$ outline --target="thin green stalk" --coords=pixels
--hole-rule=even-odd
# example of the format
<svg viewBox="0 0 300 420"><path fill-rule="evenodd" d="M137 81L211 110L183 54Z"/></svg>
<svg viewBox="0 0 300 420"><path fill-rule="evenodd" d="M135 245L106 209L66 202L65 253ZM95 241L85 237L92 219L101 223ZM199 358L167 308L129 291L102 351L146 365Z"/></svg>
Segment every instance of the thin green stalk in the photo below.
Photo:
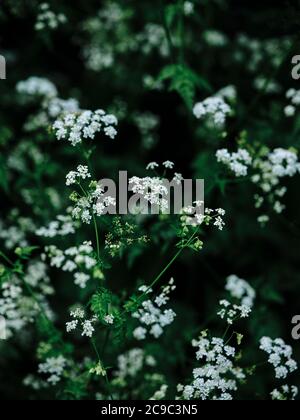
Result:
<svg viewBox="0 0 300 420"><path fill-rule="evenodd" d="M99 234L97 222L95 215L93 215L93 220L95 232L96 239L97 253L98 261L100 261L100 247Z"/></svg>
<svg viewBox="0 0 300 420"><path fill-rule="evenodd" d="M162 25L164 29L169 47L172 58L174 63L176 62L175 53L175 49L172 38L171 32L166 21L164 5L163 0L160 0L160 13L161 17Z"/></svg>
<svg viewBox="0 0 300 420"><path fill-rule="evenodd" d="M2 252L0 250L0 255L8 264L13 266L14 265L12 261Z"/></svg>
<svg viewBox="0 0 300 420"><path fill-rule="evenodd" d="M103 368L104 368L101 360L100 355L98 350L94 339L92 337L91 339L91 343L94 350L97 356L98 360L98 361ZM105 379L108 387L109 393L111 400L113 400L112 393L111 395L110 388L110 384L107 373L105 370Z"/></svg>
<svg viewBox="0 0 300 420"><path fill-rule="evenodd" d="M168 270L174 263L182 253L192 242L195 237L198 233L199 232L199 228L198 228L187 242L185 246L180 249L171 260L159 274L153 281L149 286L147 290L141 295L140 299L142 299L146 296L150 289L152 289L159 281Z"/></svg>
<svg viewBox="0 0 300 420"><path fill-rule="evenodd" d="M184 17L184 0L179 0L179 11L180 15L179 20L179 29L180 47L180 53L179 55L180 61L183 65L185 58L185 36Z"/></svg>
<svg viewBox="0 0 300 420"><path fill-rule="evenodd" d="M224 341L226 337L228 332L229 332L230 328L230 325L228 325L224 334L222 338Z"/></svg>
<svg viewBox="0 0 300 420"><path fill-rule="evenodd" d="M100 261L100 247L99 232L96 218L94 214L93 215L93 220L94 228L95 232L96 240L97 253L98 261ZM85 197L88 198L88 194L87 193L80 183L78 183L79 186Z"/></svg>
<svg viewBox="0 0 300 420"><path fill-rule="evenodd" d="M111 332L111 329L108 328L106 332L104 341L101 353L102 357L103 359L105 355L105 352L107 345L108 344Z"/></svg>

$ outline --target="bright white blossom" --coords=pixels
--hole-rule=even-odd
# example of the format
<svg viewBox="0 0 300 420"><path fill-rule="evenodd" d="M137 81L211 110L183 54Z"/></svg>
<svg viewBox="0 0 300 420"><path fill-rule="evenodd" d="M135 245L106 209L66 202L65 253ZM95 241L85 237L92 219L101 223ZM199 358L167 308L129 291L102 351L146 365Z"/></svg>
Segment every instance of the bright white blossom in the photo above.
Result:
<svg viewBox="0 0 300 420"><path fill-rule="evenodd" d="M280 185L282 179L286 177L292 177L300 172L300 164L297 153L294 149L289 149L277 148L272 151L264 147L260 152L257 157L253 157L246 149L238 149L237 152L231 153L226 149L219 149L216 154L217 161L225 165L237 177L245 177L251 170L251 182L256 185L259 191L254 197L256 209L260 209L266 204L272 204L274 212L278 214L282 213L286 207L281 201L287 191L286 187ZM261 214L257 219L263 226L268 222L269 216L265 214Z"/></svg>
<svg viewBox="0 0 300 420"><path fill-rule="evenodd" d="M91 278L89 271L95 267L98 261L94 257L94 251L91 242L84 242L83 244L77 247L72 247L67 249L63 251L53 245L46 247L45 250L46 255L50 258L50 265L63 271L73 273L74 277L74 283L81 288L85 288L87 283Z"/></svg>
<svg viewBox="0 0 300 420"><path fill-rule="evenodd" d="M115 317L113 315L109 314L110 315L106 315L104 318L104 321L105 323L110 325L114 324Z"/></svg>
<svg viewBox="0 0 300 420"><path fill-rule="evenodd" d="M230 293L231 297L239 301L241 305L247 306L252 309L256 295L256 291L251 287L249 283L235 275L232 275L227 278L226 283L225 289Z"/></svg>
<svg viewBox="0 0 300 420"><path fill-rule="evenodd" d="M234 365L236 351L233 347L226 345L223 339L214 337L210 339L206 337L206 333L198 340L194 340L192 344L197 350L196 355L196 359L201 362L201 366L193 370L193 380L191 384L185 386L179 385L177 389L183 395L179 398L189 400L193 399L208 400L233 400L232 393L237 390L238 381L245 379L245 375L242 369Z"/></svg>
<svg viewBox="0 0 300 420"><path fill-rule="evenodd" d="M247 176L248 172L248 167L252 164L252 159L248 151L244 149L240 149L235 153L231 153L226 149L221 149L216 152L217 161L225 165L238 177L243 176Z"/></svg>
<svg viewBox="0 0 300 420"><path fill-rule="evenodd" d="M148 164L146 168L146 170L154 170L159 167L159 164L156 162L152 162Z"/></svg>
<svg viewBox="0 0 300 420"><path fill-rule="evenodd" d="M115 377L121 379L126 380L124 379L134 378L138 373L142 371L143 367L146 366L152 367L156 366L156 360L151 356L147 356L144 350L137 348L135 348L130 350L126 353L119 356L117 361L118 367L117 371L115 373Z"/></svg>
<svg viewBox="0 0 300 420"><path fill-rule="evenodd" d="M163 164L163 166L167 169L173 169L175 165L173 162L169 161L165 161Z"/></svg>
<svg viewBox="0 0 300 420"><path fill-rule="evenodd" d="M66 323L66 331L69 333L74 331L78 328L82 329L81 330L81 336L84 337L92 338L93 334L95 331L95 323L97 322L97 318L95 315L93 318L89 319L85 319L85 313L83 309L79 308L78 308L70 312L71 319L72 318L73 318L71 321Z"/></svg>
<svg viewBox="0 0 300 420"><path fill-rule="evenodd" d="M135 312L132 316L139 321L142 326L136 328L133 333L134 337L139 340L144 340L148 334L152 335L156 339L160 337L163 333L163 329L174 321L176 315L174 311L170 309L165 309L164 312L161 308L166 305L169 300L169 295L176 287L174 284L174 279L171 279L167 286L163 288L161 293L153 301L149 299L142 303L142 308ZM145 285L141 290L144 294L148 291Z"/></svg>
<svg viewBox="0 0 300 420"><path fill-rule="evenodd" d="M43 3L39 5L37 20L35 26L36 31L41 31L47 29L53 30L58 28L57 27L67 22L67 20L66 16L62 13L57 13L53 12L50 8L50 5L47 3Z"/></svg>
<svg viewBox="0 0 300 420"><path fill-rule="evenodd" d="M297 395L298 397L299 390L298 392L298 387L294 386L284 385L278 389L275 389L270 393L272 400L280 400L278 401L287 400L296 400Z"/></svg>
<svg viewBox="0 0 300 420"><path fill-rule="evenodd" d="M89 111L83 111L79 113L71 113L67 114L61 119L56 120L53 125L53 129L58 140L67 140L74 146L81 143L85 139L94 139L97 133L104 132L104 134L112 139L116 138L117 132L115 127L118 122L116 116L107 114L102 110L96 110L95 112Z"/></svg>
<svg viewBox="0 0 300 420"><path fill-rule="evenodd" d="M269 356L268 362L274 367L275 371L275 377L278 379L286 379L289 374L297 370L298 368L297 362L292 358L293 351L291 346L285 344L285 342L280 338L273 340L269 337L263 337L260 341L260 349L268 354Z"/></svg>
<svg viewBox="0 0 300 420"><path fill-rule="evenodd" d="M54 84L47 79L33 76L24 81L20 81L16 86L17 92L24 95L35 96L39 96L43 98L53 98L57 96L57 90Z"/></svg>
<svg viewBox="0 0 300 420"><path fill-rule="evenodd" d="M216 126L223 126L226 120L226 117L231 113L231 109L229 105L225 102L222 97L213 96L215 97L210 97L206 99L202 102L195 104L193 111L194 114L197 119L202 119L205 117L211 118Z"/></svg>
<svg viewBox="0 0 300 420"><path fill-rule="evenodd" d="M53 386L60 382L63 374L67 365L67 361L64 357L60 355L61 356L47 358L45 362L39 364L39 373L45 374L49 375L47 382Z"/></svg>
<svg viewBox="0 0 300 420"><path fill-rule="evenodd" d="M42 227L37 230L35 232L37 236L41 236L47 238L53 238L57 236L66 236L70 234L74 234L76 229L75 224L70 215L58 215L55 221L48 223L50 224L46 227Z"/></svg>

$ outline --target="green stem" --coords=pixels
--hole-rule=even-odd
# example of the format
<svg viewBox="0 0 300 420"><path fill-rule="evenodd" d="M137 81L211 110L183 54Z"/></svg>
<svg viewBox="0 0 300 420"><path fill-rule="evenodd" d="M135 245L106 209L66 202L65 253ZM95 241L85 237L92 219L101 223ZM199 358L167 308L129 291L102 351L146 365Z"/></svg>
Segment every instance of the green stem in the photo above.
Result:
<svg viewBox="0 0 300 420"><path fill-rule="evenodd" d="M0 255L8 264L13 266L14 265L12 261L2 252L0 250Z"/></svg>
<svg viewBox="0 0 300 420"><path fill-rule="evenodd" d="M98 262L100 261L100 249L99 232L97 222L95 215L93 213L93 221L95 233L96 239L97 252ZM87 193L80 183L80 181L78 184L85 197L88 198L88 194Z"/></svg>
<svg viewBox="0 0 300 420"><path fill-rule="evenodd" d="M230 325L228 325L224 334L222 338L224 341L226 337L228 332L229 332L230 328Z"/></svg>
<svg viewBox="0 0 300 420"><path fill-rule="evenodd" d="M151 289L156 285L163 276L174 263L182 253L192 242L195 237L198 233L199 231L199 227L193 234L184 246L179 250L171 260L159 274L153 281L149 286L147 290L142 294L139 300L144 298L150 290Z"/></svg>
<svg viewBox="0 0 300 420"><path fill-rule="evenodd" d="M183 65L184 61L185 51L185 39L184 17L184 0L179 0L179 10L180 14L179 21L179 28L180 48L180 61Z"/></svg>
<svg viewBox="0 0 300 420"><path fill-rule="evenodd" d="M100 249L99 232L97 222L95 215L93 215L93 220L95 232L96 239L97 251L98 262L100 262Z"/></svg>
<svg viewBox="0 0 300 420"><path fill-rule="evenodd" d="M105 352L107 345L109 341L111 330L112 329L107 329L105 336L104 342L101 353L102 354L102 358L104 358L105 354Z"/></svg>
<svg viewBox="0 0 300 420"><path fill-rule="evenodd" d="M162 25L164 29L169 47L172 58L175 63L176 61L174 52L175 50L174 45L172 39L171 32L166 21L165 15L165 11L164 7L163 0L160 0L160 13L161 17Z"/></svg>
<svg viewBox="0 0 300 420"><path fill-rule="evenodd" d="M92 337L91 339L91 343L94 350L97 356L98 360L98 361L103 368L104 369L100 356L99 352L96 345L95 341ZM107 373L105 370L105 378L108 388L109 393L111 400L113 400L112 393L111 395L110 388L110 384Z"/></svg>

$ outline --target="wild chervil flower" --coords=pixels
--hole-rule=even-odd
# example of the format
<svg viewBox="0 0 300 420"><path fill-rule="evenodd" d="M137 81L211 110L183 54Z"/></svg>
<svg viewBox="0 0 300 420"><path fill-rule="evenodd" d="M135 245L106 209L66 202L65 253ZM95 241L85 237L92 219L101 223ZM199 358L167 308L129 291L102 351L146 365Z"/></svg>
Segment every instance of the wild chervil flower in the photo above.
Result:
<svg viewBox="0 0 300 420"><path fill-rule="evenodd" d="M248 172L248 167L252 164L252 159L250 155L247 150L243 149L238 149L238 152L230 154L227 149L222 149L217 151L216 155L217 161L224 164L238 177L242 176L246 176Z"/></svg>
<svg viewBox="0 0 300 420"><path fill-rule="evenodd" d="M212 120L216 126L222 126L225 124L226 118L231 112L231 109L229 105L225 103L224 99L221 97L210 97L202 102L196 103L193 110L194 116L198 119L208 118Z"/></svg>
<svg viewBox="0 0 300 420"><path fill-rule="evenodd" d="M33 76L26 80L18 82L16 88L17 92L24 95L33 96L38 96L42 98L53 98L57 96L57 90L54 84L47 79Z"/></svg>
<svg viewBox="0 0 300 420"><path fill-rule="evenodd" d="M83 139L94 139L97 133L103 132L108 137L112 139L116 138L117 132L115 127L118 122L116 116L107 114L102 110L93 111L82 111L78 113L73 113L67 114L61 119L56 120L52 126L58 140L64 139L70 142L74 146L81 143Z"/></svg>
<svg viewBox="0 0 300 420"><path fill-rule="evenodd" d="M167 169L173 169L175 165L173 162L169 161L165 161L163 164L163 166Z"/></svg>
<svg viewBox="0 0 300 420"><path fill-rule="evenodd" d="M152 162L148 164L146 168L146 170L154 170L159 167L159 164L156 162Z"/></svg>
<svg viewBox="0 0 300 420"><path fill-rule="evenodd" d="M81 336L90 338L92 337L94 332L95 332L95 328L94 326L95 324L98 320L96 316L95 316L90 319L85 319L85 313L83 309L79 308L78 308L73 311L71 311L70 316L75 319L71 321L66 323L66 331L69 333L75 331L79 326L81 330Z"/></svg>
<svg viewBox="0 0 300 420"><path fill-rule="evenodd" d="M50 5L47 3L42 3L39 7L37 19L35 26L36 31L41 31L47 29L53 30L57 28L58 26L66 23L67 19L65 15L61 13L56 14L50 9Z"/></svg>
<svg viewBox="0 0 300 420"><path fill-rule="evenodd" d="M191 384L186 386L179 385L178 390L181 394L180 398L188 400L194 399L207 400L233 400L232 392L237 391L237 382L246 378L241 368L234 366L234 360L236 353L236 349L226 344L223 339L214 337L210 339L204 334L197 340L193 340L193 347L197 348L196 358L202 365L193 371L193 380Z"/></svg>
<svg viewBox="0 0 300 420"><path fill-rule="evenodd" d="M67 361L63 356L59 355L61 356L47 358L45 362L39 364L39 373L48 374L49 376L47 380L48 383L52 385L57 385L57 383L61 381L62 377L63 374L67 364Z"/></svg>
<svg viewBox="0 0 300 420"><path fill-rule="evenodd" d="M260 349L268 354L269 356L268 362L275 368L275 375L277 379L286 379L289 373L295 372L298 368L296 361L292 359L293 350L291 346L285 344L285 343L282 339L278 338L274 340L268 337L263 337L260 341Z"/></svg>
<svg viewBox="0 0 300 420"><path fill-rule="evenodd" d="M297 387L295 386L284 385L279 389L275 389L270 393L272 400L277 400L281 401L286 400L295 400L298 395L299 392Z"/></svg>
<svg viewBox="0 0 300 420"><path fill-rule="evenodd" d="M50 224L46 227L42 227L37 230L35 232L37 236L41 236L47 238L53 238L57 236L66 236L70 234L74 234L76 229L75 223L70 215L58 215L55 221L48 223Z"/></svg>
<svg viewBox="0 0 300 420"><path fill-rule="evenodd" d="M74 277L74 283L81 288L85 288L87 283L91 278L90 270L94 268L97 264L97 261L94 257L94 251L91 242L84 242L83 244L77 247L72 247L67 249L63 251L53 245L46 247L45 250L46 255L50 258L50 266L58 268L63 271L73 273Z"/></svg>
<svg viewBox="0 0 300 420"><path fill-rule="evenodd" d="M167 286L163 288L161 293L152 301L149 299L142 303L142 308L135 312L132 316L139 321L143 325L138 327L134 330L133 335L136 339L141 340L145 340L147 333L153 336L157 339L163 334L163 328L171 324L174 320L176 315L173 310L169 309L162 311L161 307L165 306L169 299L169 295L176 287L174 284L174 279L171 279ZM147 291L147 286L142 286L139 291L150 293L153 291L151 289Z"/></svg>
<svg viewBox="0 0 300 420"><path fill-rule="evenodd" d="M134 378L143 368L145 366L153 367L156 366L156 361L152 356L148 356L143 349L135 348L130 350L126 353L119 356L117 362L118 368L114 375L116 378L124 380L130 378Z"/></svg>

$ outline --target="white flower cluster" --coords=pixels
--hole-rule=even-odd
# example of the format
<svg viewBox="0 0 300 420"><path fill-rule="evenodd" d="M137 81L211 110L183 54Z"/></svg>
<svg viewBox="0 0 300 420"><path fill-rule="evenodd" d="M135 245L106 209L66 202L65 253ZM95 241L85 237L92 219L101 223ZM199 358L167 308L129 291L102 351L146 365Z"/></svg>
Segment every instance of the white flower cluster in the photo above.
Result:
<svg viewBox="0 0 300 420"><path fill-rule="evenodd" d="M32 76L26 80L18 82L16 89L18 93L29 96L39 96L43 98L55 98L58 92L55 86L52 82L45 78L43 78Z"/></svg>
<svg viewBox="0 0 300 420"><path fill-rule="evenodd" d="M226 103L222 97L214 96L206 99L202 102L196 103L193 109L193 112L196 118L199 119L208 118L213 121L216 126L221 127L225 124L226 118L231 112L230 106Z"/></svg>
<svg viewBox="0 0 300 420"><path fill-rule="evenodd" d="M76 309L70 313L71 318L73 318L73 320L69 322L66 323L66 331L69 333L75 331L78 327L80 324L81 328L81 336L85 337L92 338L93 334L95 331L94 325L98 320L97 316L95 316L90 319L85 319L85 312L82 308L78 308Z"/></svg>
<svg viewBox="0 0 300 420"><path fill-rule="evenodd" d="M83 139L94 139L96 134L103 131L105 135L112 139L116 137L117 133L116 126L118 122L117 118L113 115L107 114L102 110L90 111L86 110L79 113L71 113L67 114L61 119L56 120L53 125L54 130L57 138L59 140L63 139L69 141L74 146L81 143Z"/></svg>
<svg viewBox="0 0 300 420"><path fill-rule="evenodd" d="M252 288L248 282L242 279L235 275L232 275L227 278L226 283L225 290L229 292L232 298L237 299L241 305L247 306L252 309L254 305L254 301L256 297L256 290Z"/></svg>
<svg viewBox="0 0 300 420"><path fill-rule="evenodd" d="M81 196L75 192L70 196L75 203L71 211L72 217L76 220L81 220L83 223L90 224L94 214L99 217L104 215L110 210L115 213L117 203L116 202L116 198L108 195L100 184L93 180L89 185L88 190L84 190L81 185L80 180L85 180L91 178L89 171L87 166L79 165L76 171L69 172L66 177L66 185L69 186L77 184L81 186L81 190L85 193Z"/></svg>
<svg viewBox="0 0 300 420"><path fill-rule="evenodd" d="M3 243L5 247L5 248L10 250L16 248L17 246L20 247L24 247L28 246L28 242L24 233L20 228L19 226L4 226L4 224L0 219L0 239L3 239Z"/></svg>
<svg viewBox="0 0 300 420"><path fill-rule="evenodd" d="M157 401L162 400L166 398L166 396L168 389L168 385L164 384L163 384L158 391L156 391L152 397L148 400L155 400Z"/></svg>
<svg viewBox="0 0 300 420"><path fill-rule="evenodd" d="M208 226L211 224L221 231L224 229L225 223L223 219L226 213L224 209L220 208L216 209L205 208L203 213L202 209L204 204L203 202L195 202L193 206L186 207L182 210L182 214L181 221L183 226L187 226L187 225L196 227L197 226L204 225Z"/></svg>
<svg viewBox="0 0 300 420"><path fill-rule="evenodd" d="M28 100L38 98L42 99L41 109L38 113L34 115L26 122L25 127L26 131L30 131L49 126L55 119L64 114L79 113L80 111L79 103L76 99L72 98L66 100L59 98L57 89L53 83L47 79L36 77L31 77L24 81L21 81L17 84L16 89L18 93L23 95Z"/></svg>
<svg viewBox="0 0 300 420"><path fill-rule="evenodd" d="M253 73L261 73L262 64L266 62L273 68L277 68L281 63L286 51L288 51L291 46L291 37L286 37L261 39L257 38L251 38L246 34L242 33L237 36L237 48L233 58L240 63L247 66L247 70Z"/></svg>
<svg viewBox="0 0 300 420"><path fill-rule="evenodd" d="M241 368L235 367L233 362L236 355L236 349L230 346L227 346L223 339L217 338L208 339L204 335L198 340L194 340L192 344L197 348L196 358L204 364L201 367L194 369L193 374L194 379L191 384L186 386L178 385L178 392L182 393L182 399L191 400L191 399L210 400L233 400L232 392L237 390L237 380L241 381L246 378Z"/></svg>
<svg viewBox="0 0 300 420"><path fill-rule="evenodd" d="M91 278L90 274L86 274L97 265L97 261L94 257L94 251L91 242L84 242L83 244L77 247L75 246L63 251L59 249L54 245L49 246L45 248L45 253L50 259L50 266L58 268L65 272L74 273L74 283L81 288L85 288L87 283Z"/></svg>
<svg viewBox="0 0 300 420"><path fill-rule="evenodd" d="M136 41L140 48L142 53L146 55L150 55L153 51L157 51L162 57L167 57L170 51L165 32L164 28L160 25L153 23L148 23L145 27L142 33L138 34L136 37Z"/></svg>
<svg viewBox="0 0 300 420"><path fill-rule="evenodd" d="M277 148L270 152L266 153L266 155L258 158L253 161L253 169L255 173L252 177L252 182L258 186L262 193L257 194L255 197L255 205L259 210L265 202L263 194L267 195L268 200L272 202L274 211L279 214L282 213L285 208L284 204L282 204L281 199L285 195L287 191L286 187L281 187L280 184L282 178L287 177L292 177L300 172L300 164L298 160L298 157L295 151L281 148Z"/></svg>
<svg viewBox="0 0 300 420"><path fill-rule="evenodd" d="M80 111L80 108L79 103L76 99L72 98L66 99L67 100L57 97L53 98L52 98L48 101L43 103L43 106L47 111L51 119L55 119L61 115L66 114L76 113Z"/></svg>
<svg viewBox="0 0 300 420"><path fill-rule="evenodd" d="M268 157L270 163L272 167L272 173L274 177L278 178L287 177L287 176L292 177L296 175L296 174L300 172L300 165L297 154L293 151L281 148L277 148L270 153Z"/></svg>
<svg viewBox="0 0 300 420"><path fill-rule="evenodd" d="M80 184L80 180L84 180L88 178L91 178L91 175L87 166L79 165L76 171L72 171L67 174L66 179L66 185L69 186L76 184L78 181Z"/></svg>
<svg viewBox="0 0 300 420"><path fill-rule="evenodd" d="M159 213L159 212L166 213L170 212L169 191L170 186L175 184L180 185L184 180L182 174L175 172L173 179L169 181L163 178L158 177L146 177L142 178L135 176L129 179L129 187L132 192L140 196L139 204L139 208L137 207L138 203L136 203L136 207L131 209L132 211L141 212L148 209L148 204L152 205L152 214ZM160 164L156 162L150 162L145 169L154 171L162 166L165 171L174 169L175 165L173 161L168 160Z"/></svg>
<svg viewBox="0 0 300 420"><path fill-rule="evenodd" d="M156 143L157 139L157 135L156 131L159 125L160 120L158 116L150 112L146 112L142 113L134 113L133 120L141 134L143 143L146 148L150 148Z"/></svg>
<svg viewBox="0 0 300 420"><path fill-rule="evenodd" d="M237 90L235 86L233 85L228 85L220 90L216 95L217 97L221 97L222 98L230 103L234 103L236 101L237 95Z"/></svg>
<svg viewBox="0 0 300 420"><path fill-rule="evenodd" d="M115 320L115 319L114 315L110 314L106 315L105 315L103 320L104 320L105 323L109 325L113 325Z"/></svg>
<svg viewBox="0 0 300 420"><path fill-rule="evenodd" d="M33 323L37 315L40 311L39 305L43 307L49 318L52 318L53 314L49 309L48 304L45 297L54 293L53 289L46 271L47 266L40 261L34 261L29 265L23 279L29 284L34 291L38 303L30 296L23 292L23 282L18 277L14 275L2 283L0 287L0 315L6 318L6 330L8 338L12 337L14 332L20 333L27 324Z"/></svg>
<svg viewBox="0 0 300 420"><path fill-rule="evenodd" d="M50 278L47 273L48 267L44 262L38 260L36 261L32 260L29 264L24 276L24 279L27 284L41 293L41 295L50 295L54 294L54 290L51 284Z"/></svg>
<svg viewBox="0 0 300 420"><path fill-rule="evenodd" d="M176 287L174 284L174 279L170 279L168 285L163 288L161 293L152 301L149 299L143 302L140 309L131 316L136 319L143 325L138 327L134 330L133 335L137 340L145 340L148 333L157 339L163 334L163 329L174 321L176 315L174 311L170 309L165 309L164 312L161 308L166 305L169 300L169 295ZM147 286L143 286L138 290L146 294L152 293L152 290L147 288Z"/></svg>
<svg viewBox="0 0 300 420"><path fill-rule="evenodd" d="M146 355L144 350L138 348L130 349L127 353L118 356L118 362L117 360L118 369L115 373L115 376L120 379L124 380L129 377L134 378L138 373L142 371L144 365L152 367L156 366L156 360L151 356Z"/></svg>
<svg viewBox="0 0 300 420"><path fill-rule="evenodd" d="M250 169L252 173L251 178L251 182L259 188L260 192L255 195L255 207L260 210L266 201L272 204L274 211L279 215L285 208L280 199L288 192L286 188L280 186L281 179L287 177L292 177L300 172L300 164L296 150L289 150L281 148L277 148L272 151L264 147L255 159L253 158L246 149L240 149L235 153L231 153L226 149L219 149L216 154L217 161L225 165L238 177L243 177L247 175ZM267 223L270 220L268 215L263 214L259 216L258 221L263 224Z"/></svg>
<svg viewBox="0 0 300 420"><path fill-rule="evenodd" d="M234 321L235 321L241 318L248 318L252 310L249 306L232 304L232 303L226 300L221 300L219 303L222 309L216 314L222 319L226 319L226 321L229 325L233 325Z"/></svg>
<svg viewBox="0 0 300 420"><path fill-rule="evenodd" d="M74 234L75 232L75 224L70 215L58 215L55 221L50 222L50 224L46 227L42 227L37 230L35 232L37 236L39 236L47 238L53 238L59 236L66 236L70 234Z"/></svg>
<svg viewBox="0 0 300 420"><path fill-rule="evenodd" d="M231 153L226 149L221 149L217 151L216 156L218 163L222 163L228 167L237 177L247 176L248 172L248 168L252 163L252 159L248 151L244 149L238 149L238 152Z"/></svg>
<svg viewBox="0 0 300 420"><path fill-rule="evenodd" d="M172 170L175 166L174 162L168 160L168 161L163 162L162 166L166 169L168 169ZM146 170L155 170L155 169L160 167L160 164L156 162L151 162L147 165Z"/></svg>
<svg viewBox="0 0 300 420"><path fill-rule="evenodd" d="M64 357L60 355L61 356L47 358L45 362L44 363L40 363L38 369L39 373L50 375L49 376L47 380L48 383L54 386L61 381L64 372L67 365L67 361Z"/></svg>
<svg viewBox="0 0 300 420"><path fill-rule="evenodd" d="M283 400L295 400L298 395L299 392L297 387L295 386L284 385L279 389L275 389L271 392L271 396L272 400L282 401Z"/></svg>
<svg viewBox="0 0 300 420"><path fill-rule="evenodd" d="M203 37L207 44L211 47L223 47L227 45L228 43L228 39L226 35L224 33L217 30L212 29L208 29L210 30L206 30L203 34Z"/></svg>
<svg viewBox="0 0 300 420"><path fill-rule="evenodd" d="M133 14L128 13L128 9L123 7L115 1L105 2L95 17L87 19L84 23L83 27L90 37L88 44L84 46L83 54L86 59L85 61L87 68L98 72L113 66L118 56L127 52L137 49L136 41L129 27L129 22Z"/></svg>
<svg viewBox="0 0 300 420"><path fill-rule="evenodd" d="M28 375L24 378L23 383L24 386L29 387L34 390L37 391L42 390L40 389L45 389L49 387L49 384L44 382L45 381L35 376L30 374L31 375Z"/></svg>
<svg viewBox="0 0 300 420"><path fill-rule="evenodd" d="M295 115L297 107L299 107L300 103L300 90L297 90L293 88L291 89L289 89L286 94L286 98L290 100L290 104L285 107L284 112L287 117L292 117Z"/></svg>
<svg viewBox="0 0 300 420"><path fill-rule="evenodd" d="M61 13L57 14L53 12L50 8L50 5L47 3L42 3L39 7L39 9L37 19L35 26L36 31L41 31L46 29L50 29L52 30L56 29L61 25L66 23L67 19L65 15Z"/></svg>
<svg viewBox="0 0 300 420"><path fill-rule="evenodd" d="M235 320L242 318L247 318L252 311L256 294L255 290L244 280L239 278L235 275L232 275L227 278L226 283L225 290L228 291L233 302L224 299L220 301L221 310L216 314L222 319L226 319L226 321L229 325L233 324Z"/></svg>
<svg viewBox="0 0 300 420"><path fill-rule="evenodd" d="M269 337L263 337L260 341L260 349L268 354L269 356L268 362L275 368L275 375L277 379L286 379L289 373L295 372L298 368L297 363L292 357L293 351L291 346L285 344L283 340L279 338L273 340Z"/></svg>
<svg viewBox="0 0 300 420"><path fill-rule="evenodd" d="M169 208L168 195L168 189L162 179L158 177L148 177L142 178L135 176L129 179L129 184L130 189L134 194L138 194L141 198L140 202L142 209L136 209L136 211L143 211L144 207L148 207L148 203L153 206L157 207L158 211L165 212ZM154 169L154 163L150 167Z"/></svg>
<svg viewBox="0 0 300 420"><path fill-rule="evenodd" d="M183 6L183 10L185 15L188 16L192 15L194 12L194 3L193 3L190 1L184 1Z"/></svg>

